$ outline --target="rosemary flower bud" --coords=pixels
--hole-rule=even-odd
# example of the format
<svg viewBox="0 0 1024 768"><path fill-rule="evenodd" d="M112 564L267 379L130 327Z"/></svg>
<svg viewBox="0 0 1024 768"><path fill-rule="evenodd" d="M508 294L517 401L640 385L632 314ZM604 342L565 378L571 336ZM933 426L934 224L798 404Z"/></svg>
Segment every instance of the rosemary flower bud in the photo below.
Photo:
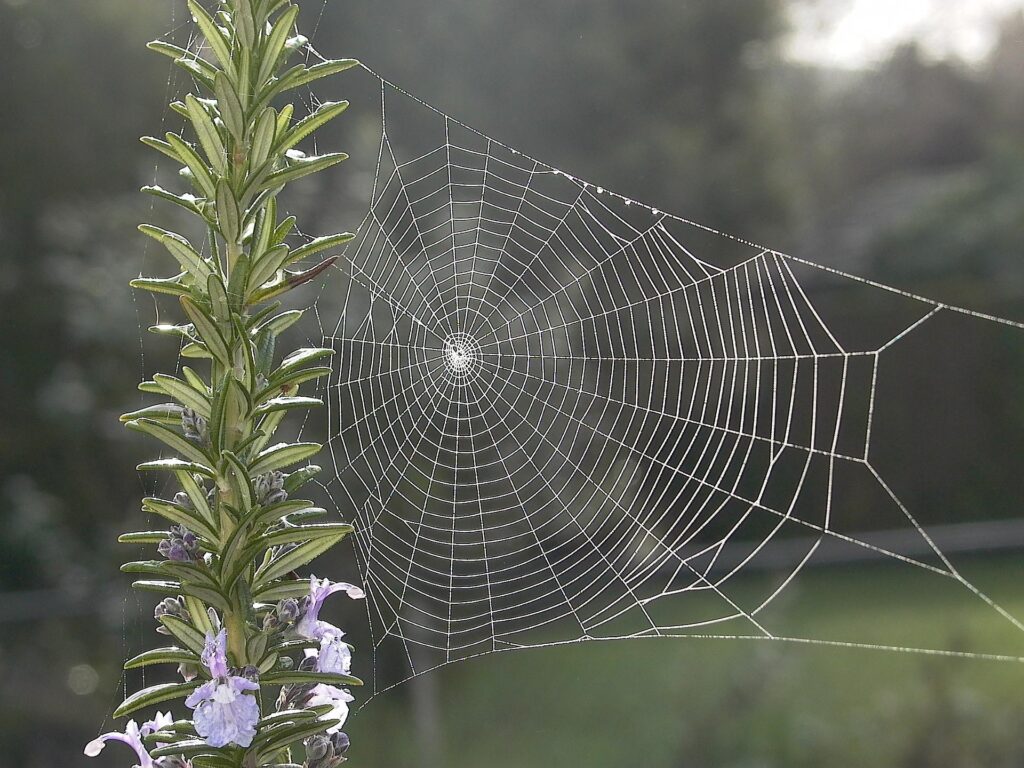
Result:
<svg viewBox="0 0 1024 768"><path fill-rule="evenodd" d="M288 496L287 492L283 489L285 477L283 473L279 471L269 472L256 478L255 485L256 496L260 503L265 506L270 506L287 500Z"/></svg>
<svg viewBox="0 0 1024 768"><path fill-rule="evenodd" d="M327 736L317 735L307 738L304 743L306 750L306 757L305 768L334 768L347 760L344 755L350 744L349 736L342 732L336 732Z"/></svg>
<svg viewBox="0 0 1024 768"><path fill-rule="evenodd" d="M167 597L160 602L154 610L154 617L158 622L162 616L172 616L186 622L189 622L189 615L183 599L179 597ZM171 634L164 626L160 625L156 631L162 634Z"/></svg>
<svg viewBox="0 0 1024 768"><path fill-rule="evenodd" d="M273 610L264 618L264 629L271 630L278 630L286 627L296 622L301 615L301 611L299 601L293 598L288 598L279 602L274 610Z"/></svg>
<svg viewBox="0 0 1024 768"><path fill-rule="evenodd" d="M341 731L334 733L331 737L333 746L336 754L340 755L346 753L350 746L350 740L347 734Z"/></svg>
<svg viewBox="0 0 1024 768"><path fill-rule="evenodd" d="M161 541L158 545L158 552L169 560L180 562L191 562L197 559L198 551L198 541L197 536L182 525L172 525L170 529L170 537Z"/></svg>
<svg viewBox="0 0 1024 768"><path fill-rule="evenodd" d="M201 443L205 442L207 437L207 420L198 414L193 410L185 407L182 411L182 430L185 437L190 440Z"/></svg>
<svg viewBox="0 0 1024 768"><path fill-rule="evenodd" d="M248 665L241 668L238 674L242 677L252 682L258 682L260 674L259 668L253 665Z"/></svg>
<svg viewBox="0 0 1024 768"><path fill-rule="evenodd" d="M331 750L330 740L323 736L317 735L306 739L305 743L307 759L307 766L314 762L323 760Z"/></svg>

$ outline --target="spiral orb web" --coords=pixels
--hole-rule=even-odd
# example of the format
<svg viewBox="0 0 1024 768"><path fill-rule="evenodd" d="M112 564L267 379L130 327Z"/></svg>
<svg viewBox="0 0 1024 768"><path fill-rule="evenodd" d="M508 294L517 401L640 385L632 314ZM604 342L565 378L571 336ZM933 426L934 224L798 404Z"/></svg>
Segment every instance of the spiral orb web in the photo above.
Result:
<svg viewBox="0 0 1024 768"><path fill-rule="evenodd" d="M365 585L375 652L392 662L375 665L372 690L377 693L421 671L488 652L593 639L670 636L735 637L868 646L854 638L800 638L775 633L762 617L799 571L822 553L822 542L888 559L986 600L943 555L872 464L872 436L880 361L939 315L986 317L890 289L732 238L597 188L503 146L381 80L383 127L371 206L318 308L326 344L337 351L329 389L332 471L328 489L344 516L356 518L355 548ZM869 310L885 305L884 319L854 331L834 327L829 306L810 298L815 289L852 289ZM911 535L890 546L862 536L858 504L884 511ZM771 573L771 578L739 580L748 573Z"/></svg>

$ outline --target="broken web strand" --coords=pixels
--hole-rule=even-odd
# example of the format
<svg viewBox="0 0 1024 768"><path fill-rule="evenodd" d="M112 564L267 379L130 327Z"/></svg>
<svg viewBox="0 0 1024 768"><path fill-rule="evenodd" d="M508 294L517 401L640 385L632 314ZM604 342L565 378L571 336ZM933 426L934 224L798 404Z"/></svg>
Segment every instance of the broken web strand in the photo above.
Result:
<svg viewBox="0 0 1024 768"><path fill-rule="evenodd" d="M495 651L558 645L596 639L663 637L755 639L966 658L1022 661L1018 656L774 635L755 618L793 581L827 537L951 579L991 606L1020 630L1021 623L961 576L868 460L879 358L886 350L945 310L1021 328L1018 323L946 304L755 245L588 184L487 137L364 69L381 83L383 130L370 210L357 239L337 267L346 277L344 309L337 323L318 315L326 343L372 347L380 356L341 355L341 374L330 383L332 409L362 382L370 393L346 404L351 416L330 442L336 479L369 457L387 470L371 480L355 542L370 595L367 608L376 648L389 639L400 641L412 676L426 671L412 650L420 646L439 652L429 668ZM928 311L876 350L844 350L794 273L794 265L819 270L924 304ZM683 490L658 489L617 503L603 485L573 463L566 448L533 425L508 427L517 406L533 397L523 380L563 392L553 403L581 441L602 442L637 462L620 466L619 477L642 476L641 462L684 480ZM838 461L863 466L941 563L934 565L840 532L831 526L832 476ZM584 354L555 354L545 334L636 312L639 316L682 294L685 310L671 306L674 337L662 322L660 342L666 347L679 341L678 325L687 324L693 333L690 355L638 358L588 348ZM597 254L512 313L498 303L474 314L475 292L489 295L514 231L541 226L548 236L501 289L511 295L537 273L550 243ZM587 365L639 364L733 365L729 375L690 390L688 402L658 403L656 397L582 387ZM727 585L788 523L808 529L817 539L779 587L748 611L727 596ZM778 520L775 529L724 576L711 580L681 550L731 501L747 508L730 532L699 551L716 563L748 515L767 514ZM701 443L696 432L680 456L698 466L746 454L730 480L684 470L682 462L659 459L656 445L619 436L616 426L635 424L623 411L691 424L721 437ZM711 590L734 612L700 624L658 625L622 634L594 634L623 613L671 596ZM662 289L621 304L609 293L606 307L573 289L603 274L606 265L640 247L660 257L652 263ZM386 126L389 94L409 97L444 121L444 142L410 160L400 161ZM866 358L872 366L865 439L861 453L842 453L838 447L850 363L854 358ZM755 256L724 269L691 254L666 226L674 221L757 250ZM786 450L802 450L807 456L803 477L785 508L770 506L760 498ZM795 373L788 383L777 366L783 360L812 364L811 440L800 443L791 433L798 398ZM828 488L822 521L807 521L794 513L813 456L828 459ZM820 366L830 359L841 361L842 371L828 446L816 444ZM569 509L595 497L619 514L619 522L594 539ZM768 443L773 451L759 493L743 495L738 489L755 443ZM640 597L635 588L667 563L694 578L691 583ZM365 314L356 339L346 329L350 300L364 290L371 305L391 313L384 324ZM424 259L439 211L417 212L415 205L439 193L448 251ZM568 617L578 625L578 637L525 641L522 636ZM458 520L472 516L476 521L480 557L460 556ZM556 199L534 188L537 178L557 176L574 184L576 198ZM647 227L634 228L601 200L613 200L656 217ZM457 198L453 170L481 175L476 200ZM497 221L487 192L502 184L520 189ZM413 508L413 519L399 519L408 540L381 526L395 503ZM487 259L480 232L493 225L505 227L504 247ZM749 622L757 632L728 634L696 631L737 617ZM672 514L691 514L696 525L667 537L656 533ZM620 569L622 549L652 541L656 552ZM486 142L481 150L469 149L452 140L452 125L471 132ZM467 201L475 207L472 244L457 244ZM523 567L507 568L509 542L522 539L529 558ZM603 606L594 573L620 586L621 595ZM509 535L510 526L487 521L519 510L526 533ZM503 506L492 493L496 466L512 488ZM511 466L524 455L541 488L515 483L525 465ZM468 376L465 399L451 400L460 377L485 370L492 383ZM495 430L509 432L511 455L486 444ZM541 373L510 370L509 357L539 362ZM557 528L543 515L561 496L564 521ZM386 399L373 387L394 376L401 382ZM456 262L450 291L438 265L445 259ZM404 480L406 473L422 474L427 490L416 492ZM419 196L410 190L433 177L438 188ZM580 403L604 398L604 411L590 413ZM447 563L432 550L443 535L449 551ZM441 164L418 175L415 169L440 153ZM770 410L772 425L762 433L752 426ZM530 196L542 196L556 211L535 209ZM545 590L530 590L530 580L548 573ZM526 351L498 355L500 347L519 342ZM360 450L349 453L343 438L354 433ZM748 440L746 446L724 447L727 436ZM576 529L574 550L558 539ZM375 680L378 694L400 681ZM408 214L400 231L392 222L402 209ZM452 511L443 522L433 508L446 505ZM489 396L491 400L475 418L471 408ZM439 412L444 425L432 431L430 419ZM581 243L580 230L605 248ZM787 319L757 328L760 317ZM563 612L552 617L549 606L560 601ZM467 634L486 626L484 641ZM771 368L769 389L757 384ZM386 197L397 178L398 195ZM581 310L567 316L565 303ZM519 619L518 631L502 630ZM475 155L483 165L464 164ZM478 587L486 596L467 596ZM476 566L476 576L459 572Z"/></svg>

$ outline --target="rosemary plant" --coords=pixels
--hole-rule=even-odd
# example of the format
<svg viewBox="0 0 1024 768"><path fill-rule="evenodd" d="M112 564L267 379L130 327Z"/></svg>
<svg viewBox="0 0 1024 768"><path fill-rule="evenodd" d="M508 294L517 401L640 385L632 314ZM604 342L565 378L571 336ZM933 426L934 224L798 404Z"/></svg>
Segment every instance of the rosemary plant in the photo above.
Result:
<svg viewBox="0 0 1024 768"><path fill-rule="evenodd" d="M262 766L329 768L343 762L349 739L340 730L348 713L351 655L340 630L318 617L325 598L340 591L355 599L364 596L357 586L298 576L295 572L345 538L353 529L345 524L315 522L326 513L294 495L319 469L306 463L322 446L310 443L271 443L288 412L322 405L319 400L299 395L300 386L327 374L330 349L299 349L276 362L276 338L300 318L302 311L282 311L276 298L320 275L337 257L301 269L297 266L350 240L351 233L322 237L295 248L287 244L295 218L279 220L277 197L288 183L340 163L347 155L306 156L296 146L347 108L347 102L326 103L302 119L294 120L292 104L275 108L282 94L355 65L352 59L289 65L289 58L308 44L295 30L298 8L287 0L222 0L212 14L192 0L188 7L210 54L205 58L164 41L149 44L188 72L199 92L171 105L194 135L194 143L176 134L142 140L180 165L192 191L180 195L154 186L144 190L194 214L208 233L206 245L198 247L181 235L144 224L140 230L166 247L181 271L171 278L134 280L135 288L177 298L183 313L181 325L159 325L151 330L181 338L183 357L197 360L205 374L183 365L180 377L159 374L141 385L142 391L171 400L121 417L127 426L160 440L175 456L144 463L138 469L172 474L181 490L171 499L145 498L143 509L169 521L168 529L125 534L122 543L156 545L158 559L125 564L123 571L143 575L133 586L164 595L156 610L157 628L173 644L142 653L125 664L130 669L157 664L176 664L182 681L150 686L128 697L115 712L116 717L182 698L190 718L161 713L141 726L130 720L124 732L105 734L86 746L86 755L96 755L109 740L123 741L135 750L140 768L255 768Z"/></svg>

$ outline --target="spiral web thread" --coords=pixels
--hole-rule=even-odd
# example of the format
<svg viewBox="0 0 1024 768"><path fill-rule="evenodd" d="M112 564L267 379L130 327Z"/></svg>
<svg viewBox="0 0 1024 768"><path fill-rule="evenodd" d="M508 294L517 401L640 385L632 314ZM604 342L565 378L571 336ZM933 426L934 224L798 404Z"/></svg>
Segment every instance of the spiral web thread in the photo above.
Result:
<svg viewBox="0 0 1024 768"><path fill-rule="evenodd" d="M370 693L377 694L431 668L491 652L603 639L671 637L766 640L1017 661L1019 656L775 634L762 616L827 540L920 570L987 603L1020 631L1024 626L960 575L872 464L872 431L880 360L941 314L959 314L1020 329L1020 324L930 300L735 238L598 188L491 139L363 68L380 83L382 132L371 203L365 218L315 308L325 341L337 354L328 388L330 478L324 485L344 516L355 519L354 546L365 585L375 661ZM868 346L846 343L808 291L825 280L845 284L902 302L909 319ZM919 540L907 553L860 538L842 491L853 483L875 489L874 502ZM788 543L799 550L779 577L759 592L734 584Z"/></svg>

